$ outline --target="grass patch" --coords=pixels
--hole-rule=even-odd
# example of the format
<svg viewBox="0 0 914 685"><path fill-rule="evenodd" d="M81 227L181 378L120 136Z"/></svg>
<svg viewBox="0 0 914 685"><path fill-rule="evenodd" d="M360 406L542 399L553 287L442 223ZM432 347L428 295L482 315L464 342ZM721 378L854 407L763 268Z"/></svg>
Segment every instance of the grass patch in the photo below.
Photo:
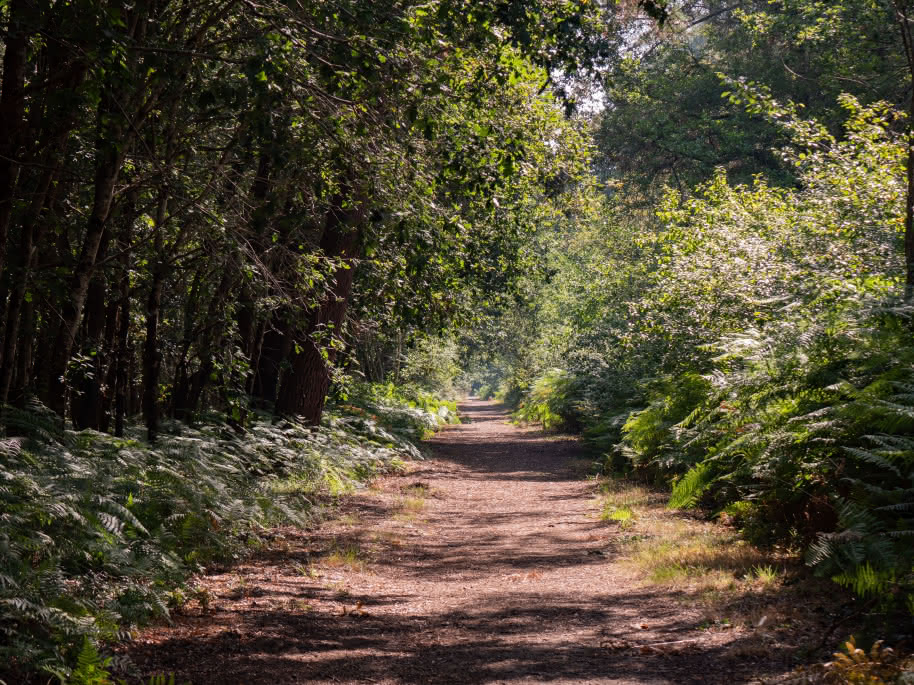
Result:
<svg viewBox="0 0 914 685"><path fill-rule="evenodd" d="M619 564L635 572L646 585L655 587L657 592L664 593L674 590L686 606L700 608L704 615L703 621L696 627L713 631L736 629L752 631L809 634L821 628L818 617L808 610L809 605L819 605L819 612L829 612L839 601L832 586L822 579L803 578L800 562L780 553L761 550L743 541L735 531L719 524L678 517L673 512L665 511L661 502L657 509L649 508L635 526L635 532L619 537L622 554ZM795 567L790 584L785 584L790 567Z"/></svg>
<svg viewBox="0 0 914 685"><path fill-rule="evenodd" d="M354 544L350 544L343 547L334 546L328 554L321 560L323 565L334 568L346 568L351 570L360 571L364 570L365 564L364 556L358 546Z"/></svg>
<svg viewBox="0 0 914 685"><path fill-rule="evenodd" d="M719 524L687 518L666 508L666 494L641 485L614 478L600 482L598 495L599 517L602 521L619 523L621 529L632 533L618 538L623 552L621 563L631 568L647 583L672 586L701 594L737 591L776 585L781 578L770 555L742 540L736 531Z"/></svg>
<svg viewBox="0 0 914 685"><path fill-rule="evenodd" d="M416 514L420 513L425 509L426 503L425 499L420 497L409 496L402 499L399 503L398 507L401 511Z"/></svg>
<svg viewBox="0 0 914 685"><path fill-rule="evenodd" d="M426 499L430 494L430 490L427 485L420 483L415 483L400 489L403 494L403 496L397 498L394 503L394 518L401 521L415 521L419 515L425 510L427 504Z"/></svg>
<svg viewBox="0 0 914 685"><path fill-rule="evenodd" d="M355 513L348 513L344 514L337 518L337 522L341 525L349 527L353 527L357 526L361 524L361 518Z"/></svg>
<svg viewBox="0 0 914 685"><path fill-rule="evenodd" d="M322 577L322 575L314 566L310 564L306 566L302 564L296 564L295 567L296 571L302 575L302 576L313 580Z"/></svg>
<svg viewBox="0 0 914 685"><path fill-rule="evenodd" d="M775 583L777 580L779 575L776 569L771 565L759 565L752 568L750 578L755 580L764 585L769 585Z"/></svg>
<svg viewBox="0 0 914 685"><path fill-rule="evenodd" d="M312 611L313 607L310 603L304 600L300 599L290 599L289 602L289 608L294 611L299 611L304 613L308 613Z"/></svg>
<svg viewBox="0 0 914 685"><path fill-rule="evenodd" d="M431 488L426 483L416 482L401 488L401 492L406 496L422 499L428 498L431 494Z"/></svg>
<svg viewBox="0 0 914 685"><path fill-rule="evenodd" d="M425 509L425 499L422 497L398 497L394 505L395 512L393 517L399 521L415 521L418 517Z"/></svg>
<svg viewBox="0 0 914 685"><path fill-rule="evenodd" d="M601 482L599 488L604 504L618 508L627 507L631 508L644 507L661 500L662 495L643 486L634 484L624 481L610 479Z"/></svg>
<svg viewBox="0 0 914 685"><path fill-rule="evenodd" d="M617 522L624 531L631 528L639 517L639 510L649 506L658 496L647 488L622 481L614 480L605 480L600 485L598 499L600 510L599 519L606 522Z"/></svg>
<svg viewBox="0 0 914 685"><path fill-rule="evenodd" d="M633 526L637 517L636 512L632 508L627 506L619 507L615 507L605 501L600 516L601 521L613 521L619 523L622 530L627 530Z"/></svg>
<svg viewBox="0 0 914 685"><path fill-rule="evenodd" d="M704 617L695 628L713 631L740 630L763 633L810 634L822 629L821 621L842 599L827 580L804 577L802 563L785 552L762 550L744 541L734 528L685 516L682 512L667 510L664 494L640 486L610 481L601 485L600 505L601 519L621 522L625 532L614 537L619 550L617 565L633 574L657 593L666 595L672 590L687 607L700 609ZM818 605L817 613L811 613L808 607Z"/></svg>
<svg viewBox="0 0 914 685"><path fill-rule="evenodd" d="M380 531L372 536L372 540L377 543L390 545L393 546L401 546L405 543L401 534L395 531Z"/></svg>
<svg viewBox="0 0 914 685"><path fill-rule="evenodd" d="M773 584L777 575L765 553L741 540L736 533L716 525L695 521L659 516L642 525L650 534L649 538L636 539L627 543L630 561L649 582L668 584L686 584L708 589L725 589L734 587L743 580L764 579L765 584Z"/></svg>
<svg viewBox="0 0 914 685"><path fill-rule="evenodd" d="M328 586L329 589L335 594L337 598L345 598L351 596L351 591L344 581L338 581Z"/></svg>

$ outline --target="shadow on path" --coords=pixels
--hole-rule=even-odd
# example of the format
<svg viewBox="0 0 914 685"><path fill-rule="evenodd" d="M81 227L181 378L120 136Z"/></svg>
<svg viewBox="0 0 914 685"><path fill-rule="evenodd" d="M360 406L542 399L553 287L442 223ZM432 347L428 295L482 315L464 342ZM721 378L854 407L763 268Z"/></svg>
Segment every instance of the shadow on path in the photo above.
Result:
<svg viewBox="0 0 914 685"><path fill-rule="evenodd" d="M387 479L383 496L362 496L354 506L360 522L348 528L300 535L285 551L270 550L247 570L245 596L234 601L224 590L208 613L180 618L174 628L154 631L129 649L129 654L147 673L172 671L194 685L350 682L355 683L736 683L783 672L792 655L788 646L760 651L750 636L717 640L697 631L697 613L689 608L689 597L666 588L648 589L618 575L612 564L617 531L595 517L592 485L581 478L581 447L573 441L510 425L505 409L491 403L470 401L460 407L469 422L440 432L430 443L436 458L418 464L407 476ZM319 581L300 573L304 563L320 567L329 550L348 546L371 551L364 570L324 568L325 577ZM428 486L431 494L420 514L402 517L401 491L418 481ZM660 643L675 643L669 648L642 647Z"/></svg>

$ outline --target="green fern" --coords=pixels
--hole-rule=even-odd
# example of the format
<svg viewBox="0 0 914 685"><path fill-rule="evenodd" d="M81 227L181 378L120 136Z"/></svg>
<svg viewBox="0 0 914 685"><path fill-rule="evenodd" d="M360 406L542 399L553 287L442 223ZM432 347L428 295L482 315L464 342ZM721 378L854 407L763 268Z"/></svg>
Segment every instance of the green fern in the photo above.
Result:
<svg viewBox="0 0 914 685"><path fill-rule="evenodd" d="M852 589L857 594L861 596L876 595L883 595L897 582L893 571L878 571L868 562L864 562L852 571L832 576L832 580L841 585Z"/></svg>
<svg viewBox="0 0 914 685"><path fill-rule="evenodd" d="M703 493L707 491L715 479L715 472L712 464L705 462L692 468L674 484L672 493L668 501L668 508L687 508L695 506Z"/></svg>
<svg viewBox="0 0 914 685"><path fill-rule="evenodd" d="M8 430L28 437L1 442L0 478L0 661L24 669L41 668L67 682L104 682L106 662L97 656L96 643L118 639L132 626L168 613L169 592L189 575L213 560L237 558L272 524L308 524L317 498L340 492L407 459L422 456L414 445L369 417L331 416L328 425L314 428L290 422L275 427L268 421L254 422L245 436L228 435L216 424L189 428L172 424L154 448L142 442L140 427L131 427L125 440L92 431L74 432L60 429L40 407L32 419L27 411L13 410L2 414Z"/></svg>

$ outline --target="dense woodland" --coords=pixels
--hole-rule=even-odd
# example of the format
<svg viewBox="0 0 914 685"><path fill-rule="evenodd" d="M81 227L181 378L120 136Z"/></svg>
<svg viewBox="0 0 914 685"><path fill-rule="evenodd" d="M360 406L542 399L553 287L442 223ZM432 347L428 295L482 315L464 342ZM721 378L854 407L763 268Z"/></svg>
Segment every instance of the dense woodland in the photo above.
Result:
<svg viewBox="0 0 914 685"><path fill-rule="evenodd" d="M671 504L726 516L752 539L804 553L811 569L868 597L914 612L914 347L910 302L914 281L913 38L908 0L599 2L585 0L374 2L140 0L132 4L1 0L2 77L0 95L0 461L0 656L16 674L41 671L67 681L102 665L96 649L167 609L188 573L256 546L266 526L308 518L330 494L414 455L418 438L455 414L447 399L469 390L514 405L519 419L585 435L606 473L635 474L672 489Z"/></svg>
<svg viewBox="0 0 914 685"><path fill-rule="evenodd" d="M900 3L776 3L676 6L660 32L633 19L625 48L604 72L604 107L589 119L595 188L575 216L565 216L553 231L542 234L547 272L520 280L526 297L490 313L497 336L483 326L466 338L477 387L518 407L518 418L581 433L601 455L605 471L634 474L672 487L671 507L699 507L736 525L757 543L785 545L803 555L810 569L881 605L897 604L914 611L914 379L911 310L912 266L911 36L907 5Z"/></svg>

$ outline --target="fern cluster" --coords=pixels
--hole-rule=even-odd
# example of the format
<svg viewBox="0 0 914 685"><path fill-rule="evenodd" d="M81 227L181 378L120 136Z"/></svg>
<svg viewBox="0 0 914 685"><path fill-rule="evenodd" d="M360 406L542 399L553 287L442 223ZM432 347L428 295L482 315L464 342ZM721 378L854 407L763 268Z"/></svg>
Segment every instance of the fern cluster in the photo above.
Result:
<svg viewBox="0 0 914 685"><path fill-rule="evenodd" d="M849 96L839 101L847 117L841 139L816 121L802 119L799 107L778 105L757 85L730 83L732 100L751 103L793 142L780 154L796 175L797 185L779 188L759 177L752 185L732 185L724 168L691 195L670 192L651 221L638 222L604 205L586 228L577 227L554 246L557 275L546 284L535 308L541 338L512 373L524 379L537 378L526 361L541 359L539 380L523 386L525 418L583 426L585 438L604 455L606 470L637 472L672 486L671 506L699 506L726 512L756 540L792 543L807 550L811 566L860 593L914 598L912 577L914 485L914 347L912 307L904 302L904 216L906 139L896 131L898 115L885 103L863 106Z"/></svg>
<svg viewBox="0 0 914 685"><path fill-rule="evenodd" d="M133 627L154 616L168 616L170 595L188 576L210 562L234 558L257 546L264 529L278 523L305 524L323 502L373 475L422 454L406 437L438 424L438 415L391 401L370 413L335 409L317 429L292 422L254 421L243 436L215 421L191 428L175 422L153 447L142 440L139 426L122 439L92 431L75 432L61 428L57 416L37 404L21 410L4 407L3 420L7 437L0 444L0 663L12 674L41 670L67 680L88 639L97 643L125 638Z"/></svg>
<svg viewBox="0 0 914 685"><path fill-rule="evenodd" d="M619 448L637 465L674 480L671 506L704 505L722 511L740 503L737 518L755 538L792 541L807 547L809 564L860 593L914 598L914 513L914 345L911 338L912 307L902 304L901 287L890 271L898 265L901 204L898 139L888 131L891 117L882 105L866 110L848 98L843 103L851 113L848 140L838 143L822 129L784 117L804 152L790 152L804 182L803 190L744 189L712 184L705 197L671 209L666 216L677 234L666 271L678 280L673 289L696 297L686 317L718 337L696 340L686 368L647 385L648 407L629 416ZM718 270L745 269L743 279L726 288L708 290L705 285L716 263Z"/></svg>
<svg viewBox="0 0 914 685"><path fill-rule="evenodd" d="M552 368L537 377L519 405L514 415L517 421L540 424L547 430L568 429L574 425L574 398L573 377L562 369Z"/></svg>

